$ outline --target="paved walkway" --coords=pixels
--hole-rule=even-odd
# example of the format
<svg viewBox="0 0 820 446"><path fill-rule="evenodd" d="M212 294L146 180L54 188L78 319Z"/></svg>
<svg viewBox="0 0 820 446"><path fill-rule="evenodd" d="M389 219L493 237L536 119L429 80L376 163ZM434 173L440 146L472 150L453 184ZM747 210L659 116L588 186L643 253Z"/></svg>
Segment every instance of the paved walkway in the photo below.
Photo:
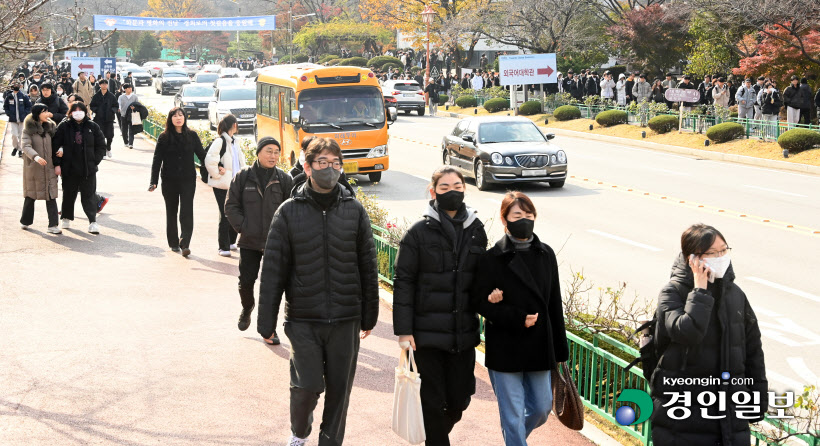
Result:
<svg viewBox="0 0 820 446"><path fill-rule="evenodd" d="M74 226L59 236L48 235L45 205L37 202L34 226L24 232L19 226L22 198L21 162L6 145L0 165L0 351L0 445L283 445L288 435L288 341L283 335L283 346L267 347L253 329L240 333L235 326L240 306L236 290L238 257L217 257L216 231L218 214L211 189L197 181L193 254L188 260L167 250L164 231L164 208L161 192L147 193L153 144L139 136L132 151L124 148L117 134L113 161L103 161L98 179L99 192L112 198L99 219L101 235L91 235L78 201ZM352 394L345 445L404 445L390 429L394 369L399 351L392 333L390 310L384 305L374 334L362 343L355 386ZM502 445L497 408L486 371L477 365L478 393L452 435L454 445ZM530 445L589 445L587 438L564 428L554 418L532 435ZM314 445L321 412L317 411L313 437Z"/></svg>

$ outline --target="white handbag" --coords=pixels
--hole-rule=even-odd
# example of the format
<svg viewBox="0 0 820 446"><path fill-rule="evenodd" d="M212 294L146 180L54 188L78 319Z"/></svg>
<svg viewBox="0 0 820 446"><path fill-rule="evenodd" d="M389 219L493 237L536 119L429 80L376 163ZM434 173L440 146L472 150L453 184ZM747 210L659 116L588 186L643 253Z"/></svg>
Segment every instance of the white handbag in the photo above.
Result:
<svg viewBox="0 0 820 446"><path fill-rule="evenodd" d="M414 358L412 349L408 349L409 356L402 351L400 358L399 365L395 370L395 382L392 425L392 430L402 438L412 445L418 445L425 441L426 437L423 418L420 394L421 381Z"/></svg>
<svg viewBox="0 0 820 446"><path fill-rule="evenodd" d="M133 126L140 125L142 124L142 120L140 116L139 112L133 110L131 118L131 123Z"/></svg>

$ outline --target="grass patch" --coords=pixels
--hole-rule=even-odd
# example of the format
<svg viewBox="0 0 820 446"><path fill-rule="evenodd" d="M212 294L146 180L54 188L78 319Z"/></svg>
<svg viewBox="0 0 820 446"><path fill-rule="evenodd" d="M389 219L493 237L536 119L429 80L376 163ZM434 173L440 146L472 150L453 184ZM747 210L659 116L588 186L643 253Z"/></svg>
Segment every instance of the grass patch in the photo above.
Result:
<svg viewBox="0 0 820 446"><path fill-rule="evenodd" d="M599 429L622 445L633 446L643 446L643 443L627 433L625 431L588 408L584 405L584 412L585 422L590 423Z"/></svg>

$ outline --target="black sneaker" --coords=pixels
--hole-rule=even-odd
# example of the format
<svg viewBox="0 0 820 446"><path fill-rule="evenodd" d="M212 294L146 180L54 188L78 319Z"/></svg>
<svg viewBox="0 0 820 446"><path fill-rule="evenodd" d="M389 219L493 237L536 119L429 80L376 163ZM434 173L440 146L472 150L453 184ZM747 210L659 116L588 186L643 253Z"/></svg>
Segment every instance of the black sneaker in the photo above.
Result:
<svg viewBox="0 0 820 446"><path fill-rule="evenodd" d="M265 343L269 345L280 345L280 340L276 332L275 331L273 335L271 338L265 339L264 340Z"/></svg>
<svg viewBox="0 0 820 446"><path fill-rule="evenodd" d="M184 248L182 248L182 256L187 258L191 253L191 252L190 248L186 247Z"/></svg>
<svg viewBox="0 0 820 446"><path fill-rule="evenodd" d="M238 323L238 327L240 331L244 331L248 329L250 325L252 312L255 306L255 305L247 309L245 307L240 314Z"/></svg>
<svg viewBox="0 0 820 446"><path fill-rule="evenodd" d="M15 156L17 152L17 150L18 149L14 148L11 154L11 156Z"/></svg>
<svg viewBox="0 0 820 446"><path fill-rule="evenodd" d="M180 248L178 247L171 247L171 251L177 253L181 252L180 251Z"/></svg>

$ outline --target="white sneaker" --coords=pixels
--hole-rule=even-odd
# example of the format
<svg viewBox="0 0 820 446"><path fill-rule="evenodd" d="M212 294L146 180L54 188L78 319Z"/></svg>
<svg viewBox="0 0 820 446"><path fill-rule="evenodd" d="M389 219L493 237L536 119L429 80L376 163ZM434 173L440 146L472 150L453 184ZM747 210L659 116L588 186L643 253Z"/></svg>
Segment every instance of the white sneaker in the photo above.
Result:
<svg viewBox="0 0 820 446"><path fill-rule="evenodd" d="M291 435L287 444L289 446L302 446L306 445L307 441L307 439L302 439L297 437L292 434Z"/></svg>
<svg viewBox="0 0 820 446"><path fill-rule="evenodd" d="M59 226L53 226L48 228L47 232L53 234L61 234L62 232Z"/></svg>
<svg viewBox="0 0 820 446"><path fill-rule="evenodd" d="M21 229L26 230L29 228L29 225L27 225L21 224Z"/></svg>
<svg viewBox="0 0 820 446"><path fill-rule="evenodd" d="M71 220L67 219L61 219L63 229L70 229Z"/></svg>
<svg viewBox="0 0 820 446"><path fill-rule="evenodd" d="M219 249L218 252L219 255L225 257L230 257L231 255L231 251L227 250L228 251Z"/></svg>
<svg viewBox="0 0 820 446"><path fill-rule="evenodd" d="M113 158L112 153L111 151L107 151L107 152L106 156L109 160Z"/></svg>
<svg viewBox="0 0 820 446"><path fill-rule="evenodd" d="M233 251L237 251L238 249L238 245L236 244L231 244L230 246L230 250Z"/></svg>
<svg viewBox="0 0 820 446"><path fill-rule="evenodd" d="M93 223L90 223L88 230L89 233L94 234L99 234L99 227L97 223L95 222L91 222Z"/></svg>

